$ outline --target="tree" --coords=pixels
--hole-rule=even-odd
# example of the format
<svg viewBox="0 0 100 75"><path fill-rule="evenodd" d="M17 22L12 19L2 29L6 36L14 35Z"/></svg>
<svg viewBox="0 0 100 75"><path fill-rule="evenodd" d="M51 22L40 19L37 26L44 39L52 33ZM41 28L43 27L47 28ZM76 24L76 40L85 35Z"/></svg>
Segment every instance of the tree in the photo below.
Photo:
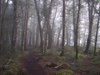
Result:
<svg viewBox="0 0 100 75"><path fill-rule="evenodd" d="M49 7L48 13L47 16L48 17L47 20L48 18L47 23L47 28L48 32L47 30L48 36L48 49L51 49L52 44L51 46L52 42L52 31L50 23L50 19L52 11L52 4L54 0L51 0Z"/></svg>
<svg viewBox="0 0 100 75"><path fill-rule="evenodd" d="M96 31L95 39L94 52L94 56L96 56L96 52L97 40L99 27L99 23L100 17L98 13L98 18ZM100 12L100 4L99 6L99 14Z"/></svg>
<svg viewBox="0 0 100 75"><path fill-rule="evenodd" d="M28 14L28 8L29 0L26 0L26 4L25 13L25 17L23 25L23 29L22 33L23 31L22 36L22 51L26 50L25 49L25 42L26 44L25 39L26 41L25 37L27 36L25 36L27 32L26 28L27 30L26 26L27 27Z"/></svg>
<svg viewBox="0 0 100 75"><path fill-rule="evenodd" d="M93 10L94 12L94 4L95 0L90 1L88 0L87 0L88 5L88 9L89 19L89 31L87 40L87 44L85 50L85 52L83 53L87 54L90 46L91 40L91 36L92 28L94 16Z"/></svg>
<svg viewBox="0 0 100 75"><path fill-rule="evenodd" d="M1 0L0 1L0 28L1 28ZM0 55L1 53L1 47L2 43L1 34L0 36ZM1 30L1 29L0 29L0 30Z"/></svg>
<svg viewBox="0 0 100 75"><path fill-rule="evenodd" d="M39 11L37 4L37 2L38 1L34 0L35 4L35 6L37 14L37 19L39 27L40 32L41 44L41 52L43 52L43 34L41 26L41 21Z"/></svg>
<svg viewBox="0 0 100 75"><path fill-rule="evenodd" d="M65 37L65 0L63 0L63 13L62 11L63 15L62 20L63 27L62 40L62 50L60 56L63 56L64 54L64 49Z"/></svg>
<svg viewBox="0 0 100 75"><path fill-rule="evenodd" d="M5 13L8 6L8 4L9 0L7 0L6 6L5 7L2 13L2 18L1 15L1 5L0 6L0 51L2 50L3 38L3 33L4 25ZM0 0L0 5L1 3L1 2ZM1 53L2 52L0 52L0 53Z"/></svg>
<svg viewBox="0 0 100 75"><path fill-rule="evenodd" d="M14 11L13 16L13 22L14 20L13 25L12 38L12 52L15 52L16 50L16 43L17 31L18 21L17 20L18 16L17 5L18 0L14 0L13 3L14 8L13 9L13 13Z"/></svg>
<svg viewBox="0 0 100 75"><path fill-rule="evenodd" d="M78 34L79 22L80 14L81 2L80 4L81 0L78 0L78 7L77 20L75 20L75 13L74 15L75 11L75 8L74 10L75 6L75 1L73 0L73 19L74 31L74 49L76 52L75 60L76 59L78 59ZM75 21L76 21L76 22L75 23Z"/></svg>

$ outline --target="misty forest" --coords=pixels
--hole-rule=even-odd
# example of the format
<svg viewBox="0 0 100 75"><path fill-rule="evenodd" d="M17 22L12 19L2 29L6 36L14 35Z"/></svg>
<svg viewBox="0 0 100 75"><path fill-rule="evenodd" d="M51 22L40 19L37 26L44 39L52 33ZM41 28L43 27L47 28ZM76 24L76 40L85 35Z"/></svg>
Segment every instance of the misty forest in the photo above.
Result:
<svg viewBox="0 0 100 75"><path fill-rule="evenodd" d="M0 75L100 75L100 29L99 31L100 25L100 0L0 0Z"/></svg>

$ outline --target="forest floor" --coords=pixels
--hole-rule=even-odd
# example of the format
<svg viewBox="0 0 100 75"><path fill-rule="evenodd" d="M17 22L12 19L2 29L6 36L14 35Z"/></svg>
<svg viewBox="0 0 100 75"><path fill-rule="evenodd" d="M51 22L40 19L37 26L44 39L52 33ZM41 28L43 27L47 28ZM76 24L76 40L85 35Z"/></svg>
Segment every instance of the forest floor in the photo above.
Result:
<svg viewBox="0 0 100 75"><path fill-rule="evenodd" d="M25 68L26 71L24 75L100 75L100 57L98 56L94 56L96 57L89 55L87 55L79 54L79 59L77 60L75 60L73 56L74 54L70 52L65 53L66 55L62 57L59 56L59 53L61 52L56 53L54 51L52 55L50 52L48 52L44 54L39 53L39 51L30 49L29 48L27 53L28 54L26 54L19 59L20 63L21 63L20 68Z"/></svg>
<svg viewBox="0 0 100 75"><path fill-rule="evenodd" d="M27 55L26 53L24 56L20 57L20 60L19 58L20 64L21 62L20 68L24 68L26 71L24 75L48 75L44 72L46 71L39 65L37 61L34 57L34 54L38 53L36 51L32 51L32 49L28 49Z"/></svg>

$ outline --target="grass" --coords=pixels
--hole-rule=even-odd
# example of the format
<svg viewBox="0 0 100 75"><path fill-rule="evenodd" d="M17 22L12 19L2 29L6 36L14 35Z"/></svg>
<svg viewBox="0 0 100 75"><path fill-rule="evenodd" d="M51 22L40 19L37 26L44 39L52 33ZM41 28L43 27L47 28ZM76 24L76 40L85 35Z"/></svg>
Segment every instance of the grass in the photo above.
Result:
<svg viewBox="0 0 100 75"><path fill-rule="evenodd" d="M54 72L53 71L54 75L73 75L73 71L68 69L62 69Z"/></svg>

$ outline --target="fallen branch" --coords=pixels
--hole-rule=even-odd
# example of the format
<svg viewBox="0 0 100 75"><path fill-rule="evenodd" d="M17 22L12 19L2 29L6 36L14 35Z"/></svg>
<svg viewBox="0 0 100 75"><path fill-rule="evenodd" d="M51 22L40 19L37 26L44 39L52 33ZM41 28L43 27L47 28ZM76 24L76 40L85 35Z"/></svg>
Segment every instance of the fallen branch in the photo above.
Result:
<svg viewBox="0 0 100 75"><path fill-rule="evenodd" d="M60 65L53 67L58 70L61 69L67 69L68 66L66 64L62 63Z"/></svg>
<svg viewBox="0 0 100 75"><path fill-rule="evenodd" d="M64 64L61 64L59 65L53 68L57 69L63 65Z"/></svg>
<svg viewBox="0 0 100 75"><path fill-rule="evenodd" d="M4 65L7 65L11 63L12 62L10 58L9 61Z"/></svg>
<svg viewBox="0 0 100 75"><path fill-rule="evenodd" d="M4 71L5 70L5 66L10 64L12 62L10 58L9 60L6 64L2 64L0 67L0 71Z"/></svg>

